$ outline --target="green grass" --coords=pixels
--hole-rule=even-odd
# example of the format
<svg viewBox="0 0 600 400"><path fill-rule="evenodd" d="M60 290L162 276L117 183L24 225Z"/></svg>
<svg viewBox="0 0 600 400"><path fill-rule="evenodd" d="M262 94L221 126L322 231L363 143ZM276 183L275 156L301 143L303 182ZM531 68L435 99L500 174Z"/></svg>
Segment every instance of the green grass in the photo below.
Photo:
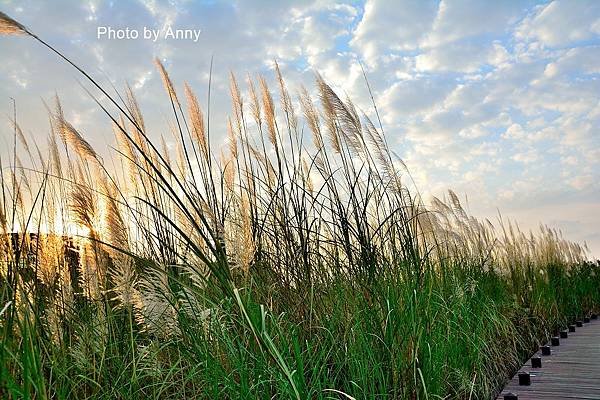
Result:
<svg viewBox="0 0 600 400"><path fill-rule="evenodd" d="M436 276L426 276L422 282L400 282L392 274L360 292L346 282L337 282L320 294L320 301L311 309L312 319L283 310L267 311L254 301L252 289L243 291L239 298L250 322L243 321L235 301L224 301L207 327L181 314L181 336L161 340L134 328L127 312L110 311L102 320L81 313L72 325L73 333L63 342L48 341L49 332L28 313L20 314L16 328L20 334L3 337L1 390L9 398L269 398L399 398L489 398L548 335L571 319L600 304L599 278L591 272L599 267L583 266L567 274L558 267L548 278L536 277L526 297L514 291L510 282L495 273L472 273L453 268L453 272L445 281Z"/></svg>
<svg viewBox="0 0 600 400"><path fill-rule="evenodd" d="M231 76L232 114L229 124L227 153L213 149L214 133L192 89L186 86L183 101L163 66L157 62L167 93L165 105L172 113L173 134L160 138L175 144L175 152L150 137L132 90L112 96L103 86L56 49L4 14L0 14L0 33L29 35L75 67L87 81L90 98L105 114L115 131L115 148L98 153L65 118L59 99L48 110L51 132L47 155L23 135L15 114L12 119L14 153L9 161L0 160L2 187L0 214L0 331L0 397L12 399L68 399L72 398L389 399L490 398L539 344L572 319L600 309L600 264L587 261L585 249L544 226L536 233L525 233L501 217L496 225L470 217L453 192L426 205L411 181L407 167L389 150L376 108L361 116L350 100L343 101L319 76L316 80L317 106L305 88L295 97L290 94L276 64L274 96L263 77L247 82L245 92Z"/></svg>

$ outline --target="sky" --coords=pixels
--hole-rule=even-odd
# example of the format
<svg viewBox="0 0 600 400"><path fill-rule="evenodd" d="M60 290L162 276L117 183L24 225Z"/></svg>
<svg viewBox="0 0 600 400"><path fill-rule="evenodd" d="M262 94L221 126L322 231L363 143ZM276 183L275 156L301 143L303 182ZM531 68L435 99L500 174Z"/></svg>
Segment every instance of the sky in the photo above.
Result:
<svg viewBox="0 0 600 400"><path fill-rule="evenodd" d="M486 1L482 0L333 2L321 0L303 1L98 1L22 1L0 0L0 9L69 56L104 83L122 87L128 81L137 96L151 132L158 137L169 119L169 105L152 58L161 58L178 88L188 81L205 105L211 56L214 60L211 105L216 141L224 141L224 123L229 112L228 82L230 70L243 82L247 75L263 74L273 80L273 60L277 60L292 91L303 85L313 89L315 73L319 73L338 93L347 94L361 109L372 109L360 64L364 66L391 148L404 160L425 199L432 195L441 196L450 188L467 200L470 213L495 220L499 212L518 221L523 229L537 228L541 222L561 230L566 237L587 244L593 257L600 257L600 33L600 1ZM30 38L0 36L0 155L6 156L11 138L9 117L12 113L11 97L17 101L19 121L27 133L43 143L49 130L43 102L59 94L68 118L96 148L106 148L113 143L111 127L81 86L75 72ZM116 38L97 34L100 28L137 31L139 38ZM197 38L164 38L167 28L199 31ZM158 40L142 38L144 28L159 30Z"/></svg>

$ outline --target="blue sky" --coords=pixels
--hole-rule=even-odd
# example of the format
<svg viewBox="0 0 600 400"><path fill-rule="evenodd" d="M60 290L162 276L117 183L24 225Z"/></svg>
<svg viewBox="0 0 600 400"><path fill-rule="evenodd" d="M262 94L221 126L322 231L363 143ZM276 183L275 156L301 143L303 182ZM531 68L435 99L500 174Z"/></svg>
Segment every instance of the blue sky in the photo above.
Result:
<svg viewBox="0 0 600 400"><path fill-rule="evenodd" d="M243 79L247 73L272 75L272 60L277 59L291 88L311 87L317 71L336 89L347 94L361 107L369 110L369 99L359 63L365 66L392 148L404 159L424 196L443 194L449 187L468 198L471 211L481 217L495 217L498 210L529 228L543 222L560 229L570 238L587 242L595 257L600 254L600 1L373 1L361 2L299 1L295 2L247 1L231 2L209 1L0 1L0 9L32 29L106 82L111 81L119 87L126 81L132 84L156 138L166 129L169 111L152 58L162 58L177 86L189 81L199 94L206 93L210 56L215 58L213 116L216 131L225 132L223 124L229 111L228 76L230 70ZM3 60L0 67L0 108L5 115L10 113L9 96L17 99L21 121L26 131L42 143L48 132L42 101L57 93L62 97L68 116L96 147L105 148L112 143L110 126L76 82L75 73L28 38L0 37ZM97 37L97 27L141 29L145 27L160 29L167 25L182 29L202 29L199 40L113 40ZM8 122L2 124L2 149L9 148L10 129Z"/></svg>

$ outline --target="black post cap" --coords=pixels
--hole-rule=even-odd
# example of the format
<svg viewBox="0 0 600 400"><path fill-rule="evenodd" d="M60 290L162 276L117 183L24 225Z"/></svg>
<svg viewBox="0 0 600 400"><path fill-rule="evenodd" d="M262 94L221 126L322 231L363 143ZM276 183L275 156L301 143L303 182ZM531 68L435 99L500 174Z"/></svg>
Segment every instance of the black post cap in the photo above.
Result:
<svg viewBox="0 0 600 400"><path fill-rule="evenodd" d="M596 320L598 318L597 313L596 315L595 313L591 315L591 319L594 320Z"/></svg>
<svg viewBox="0 0 600 400"><path fill-rule="evenodd" d="M537 356L531 358L531 364L532 368L541 368L542 366L542 362L541 357Z"/></svg>
<svg viewBox="0 0 600 400"><path fill-rule="evenodd" d="M590 318L588 317L584 317L584 323L589 323L590 322Z"/></svg>
<svg viewBox="0 0 600 400"><path fill-rule="evenodd" d="M568 334L567 330L564 330L560 331L560 338L564 339L567 338L568 338Z"/></svg>
<svg viewBox="0 0 600 400"><path fill-rule="evenodd" d="M518 396L516 394L510 393L508 393L504 395L504 400L518 400Z"/></svg>
<svg viewBox="0 0 600 400"><path fill-rule="evenodd" d="M571 332L575 332L576 330L575 325L572 324L568 326L568 331Z"/></svg>
<svg viewBox="0 0 600 400"><path fill-rule="evenodd" d="M518 374L519 384L519 385L524 386L528 386L531 384L531 380L530 375L528 372L521 372Z"/></svg>
<svg viewBox="0 0 600 400"><path fill-rule="evenodd" d="M560 341L558 336L557 338L556 336L551 338L551 342L552 346L558 346L560 345Z"/></svg>
<svg viewBox="0 0 600 400"><path fill-rule="evenodd" d="M579 321L576 321L576 325L577 327L581 327L583 326L583 322L581 320L577 320Z"/></svg>
<svg viewBox="0 0 600 400"><path fill-rule="evenodd" d="M547 356L551 355L551 351L550 346L546 345L542 346L541 345L541 349L542 355Z"/></svg>

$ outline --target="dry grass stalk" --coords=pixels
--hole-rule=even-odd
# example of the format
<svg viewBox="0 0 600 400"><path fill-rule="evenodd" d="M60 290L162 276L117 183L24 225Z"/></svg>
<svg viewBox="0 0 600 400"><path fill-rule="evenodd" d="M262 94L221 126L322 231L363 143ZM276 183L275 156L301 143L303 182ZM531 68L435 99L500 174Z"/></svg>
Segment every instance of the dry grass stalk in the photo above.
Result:
<svg viewBox="0 0 600 400"><path fill-rule="evenodd" d="M184 92L186 97L188 108L188 114L191 121L192 129L192 136L198 145L202 156L206 160L208 160L209 152L205 128L204 116L196 96L189 85L185 82L184 87Z"/></svg>
<svg viewBox="0 0 600 400"><path fill-rule="evenodd" d="M234 159L238 159L238 146L237 137L234 131L234 130L231 119L229 117L227 122L228 140L228 145L231 157Z"/></svg>
<svg viewBox="0 0 600 400"><path fill-rule="evenodd" d="M262 122L261 116L262 110L261 104L258 98L257 92L254 84L249 74L247 80L250 96L250 107L251 113L255 122L258 127L259 131L261 130Z"/></svg>
<svg viewBox="0 0 600 400"><path fill-rule="evenodd" d="M297 132L298 122L294 107L279 67L279 63L275 62L275 67L278 84L279 84L281 100L282 108L286 116L289 125L292 132Z"/></svg>
<svg viewBox="0 0 600 400"><path fill-rule="evenodd" d="M179 101L173 84L164 66L161 61L157 58L155 58L154 62L159 71L164 86L166 90L174 103L179 104Z"/></svg>
<svg viewBox="0 0 600 400"><path fill-rule="evenodd" d="M134 121L141 131L146 132L145 124L139 105L136 99L130 86L126 84L126 90L125 90L127 105L131 115ZM124 124L120 126L125 126Z"/></svg>
<svg viewBox="0 0 600 400"><path fill-rule="evenodd" d="M237 135L241 135L243 122L243 101L237 81L233 73L230 73L230 93L232 104L235 123L235 127Z"/></svg>
<svg viewBox="0 0 600 400"><path fill-rule="evenodd" d="M278 146L276 122L274 105L272 97L265 79L261 76L259 80L261 88L262 101L262 105L264 109L264 117L268 130L268 137L272 145L276 148Z"/></svg>
<svg viewBox="0 0 600 400"><path fill-rule="evenodd" d="M63 139L67 144L75 149L77 154L83 159L86 159L98 161L98 155L92 147L71 124L62 117L60 116L56 116L59 118L58 123L61 128L61 131Z"/></svg>
<svg viewBox="0 0 600 400"><path fill-rule="evenodd" d="M29 34L26 28L21 24L4 13L0 11L0 35L12 35L25 34Z"/></svg>
<svg viewBox="0 0 600 400"><path fill-rule="evenodd" d="M302 87L300 96L300 100L304 116L308 124L311 131L314 146L320 152L323 148L324 144L320 126L319 117L318 113L306 88Z"/></svg>
<svg viewBox="0 0 600 400"><path fill-rule="evenodd" d="M338 125L336 108L334 102L334 96L336 97L331 88L324 82L322 78L318 77L317 82L319 90L319 95L323 109L324 115L324 119L333 150L337 153L341 153L341 146L338 129Z"/></svg>

